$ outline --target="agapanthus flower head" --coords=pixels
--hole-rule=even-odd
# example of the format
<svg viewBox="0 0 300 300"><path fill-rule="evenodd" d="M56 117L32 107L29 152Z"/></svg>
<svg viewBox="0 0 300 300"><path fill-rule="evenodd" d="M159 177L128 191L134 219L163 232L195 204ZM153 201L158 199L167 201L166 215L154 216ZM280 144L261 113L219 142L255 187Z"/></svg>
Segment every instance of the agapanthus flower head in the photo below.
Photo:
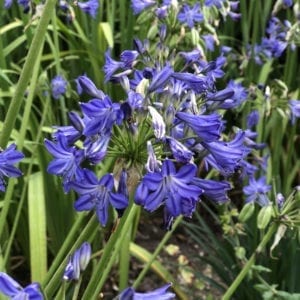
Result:
<svg viewBox="0 0 300 300"><path fill-rule="evenodd" d="M83 11L83 12L88 14L94 18L96 17L98 11L99 5L99 0L88 0L90 1L82 2L77 2L78 7Z"/></svg>
<svg viewBox="0 0 300 300"><path fill-rule="evenodd" d="M60 75L56 75L51 81L51 89L52 95L54 99L59 99L60 96L66 93L67 89L67 82L64 78L64 77Z"/></svg>
<svg viewBox="0 0 300 300"><path fill-rule="evenodd" d="M167 159L163 161L161 171L148 173L144 176L136 192L135 198L139 204L141 198L145 209L151 212L155 210L160 206L164 204L167 210L167 213L173 217L176 217L181 214L185 214L186 209L185 207L185 203L189 204L190 200L194 202L194 205L203 191L202 189L190 183L196 174L196 166L193 164L188 164L184 165L177 171L174 164L171 160Z"/></svg>
<svg viewBox="0 0 300 300"><path fill-rule="evenodd" d="M192 7L186 4L183 4L183 6L181 10L177 16L178 19L181 23L186 24L191 28L193 28L195 24L195 23L199 23L203 21L204 19L203 15L200 10L200 5L201 4L197 3Z"/></svg>
<svg viewBox="0 0 300 300"><path fill-rule="evenodd" d="M108 220L108 214L109 206L111 206L118 210L125 209L128 205L128 199L125 195L120 193L114 192L114 180L112 174L108 174L104 175L101 179L98 179L92 171L84 168L84 179L80 181L72 181L71 188L77 192L80 196L75 203L74 206L77 211L89 211L95 209L99 221L104 227Z"/></svg>
<svg viewBox="0 0 300 300"><path fill-rule="evenodd" d="M170 300L175 299L175 294L171 292L168 291L172 284L170 283L163 286L162 287L149 292L141 293L137 292L131 287L129 287L124 290L118 295L117 299L120 300Z"/></svg>
<svg viewBox="0 0 300 300"><path fill-rule="evenodd" d="M8 275L6 273L0 272L0 292L9 297L9 299L18 299L23 300L21 299L36 300L41 300L45 299L40 289L40 285L38 283L34 283L30 284L24 288L12 278Z"/></svg>
<svg viewBox="0 0 300 300"><path fill-rule="evenodd" d="M246 197L246 202L252 202L256 201L260 206L265 206L269 205L270 201L267 195L267 194L271 189L271 185L266 184L266 177L262 176L257 181L254 177L250 177L249 181L249 185L244 187L243 190L244 194L248 197Z"/></svg>
<svg viewBox="0 0 300 300"><path fill-rule="evenodd" d="M4 150L0 151L0 191L5 191L5 186L6 186L4 178L7 177L18 177L22 175L22 172L16 167L14 165L24 158L24 154L16 150L16 146L15 144L11 144Z"/></svg>
<svg viewBox="0 0 300 300"><path fill-rule="evenodd" d="M78 280L80 276L80 272L81 272L85 270L90 260L91 256L91 247L89 243L88 242L84 242L74 253L74 254L70 256L66 267L64 272L63 279L67 281L74 280Z"/></svg>

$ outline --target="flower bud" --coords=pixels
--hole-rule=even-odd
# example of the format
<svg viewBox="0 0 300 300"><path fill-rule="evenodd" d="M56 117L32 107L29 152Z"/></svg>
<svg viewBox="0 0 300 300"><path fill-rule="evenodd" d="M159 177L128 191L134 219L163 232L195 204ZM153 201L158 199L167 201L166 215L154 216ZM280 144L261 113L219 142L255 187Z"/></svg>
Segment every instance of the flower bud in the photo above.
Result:
<svg viewBox="0 0 300 300"><path fill-rule="evenodd" d="M273 215L273 209L272 205L270 205L262 207L258 214L257 219L257 227L260 229L265 229L269 223Z"/></svg>
<svg viewBox="0 0 300 300"><path fill-rule="evenodd" d="M244 223L245 222L252 216L255 208L254 203L255 202L250 202L245 204L240 212L238 217L239 221Z"/></svg>

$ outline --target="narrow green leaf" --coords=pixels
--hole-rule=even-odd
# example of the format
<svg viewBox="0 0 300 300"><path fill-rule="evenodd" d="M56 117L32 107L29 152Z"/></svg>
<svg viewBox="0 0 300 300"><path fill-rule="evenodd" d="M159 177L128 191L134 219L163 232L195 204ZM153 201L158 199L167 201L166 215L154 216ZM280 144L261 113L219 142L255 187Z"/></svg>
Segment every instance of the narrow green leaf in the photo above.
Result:
<svg viewBox="0 0 300 300"><path fill-rule="evenodd" d="M29 223L30 245L30 256L31 274L31 278L32 282L37 281L43 280L46 274L47 270L47 249L46 224L46 220L45 203L43 181L42 173L40 171L29 176L28 189L28 219Z"/></svg>
<svg viewBox="0 0 300 300"><path fill-rule="evenodd" d="M101 22L99 25L98 32L99 36L99 40L101 41L105 40L109 47L112 48L113 48L114 42L113 34L109 23L105 22Z"/></svg>
<svg viewBox="0 0 300 300"><path fill-rule="evenodd" d="M12 52L13 50L17 49L20 45L26 41L26 37L27 36L23 35L21 36L16 39L3 49L3 55L6 56Z"/></svg>

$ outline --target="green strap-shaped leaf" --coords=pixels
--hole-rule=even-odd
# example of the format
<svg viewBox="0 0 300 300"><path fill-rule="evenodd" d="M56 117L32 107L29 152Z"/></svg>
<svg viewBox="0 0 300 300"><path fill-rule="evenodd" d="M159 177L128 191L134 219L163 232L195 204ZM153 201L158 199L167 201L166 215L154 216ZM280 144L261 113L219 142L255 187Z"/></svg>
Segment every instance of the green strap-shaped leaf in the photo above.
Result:
<svg viewBox="0 0 300 300"><path fill-rule="evenodd" d="M36 173L31 174L28 179L28 220L29 224L30 246L30 256L31 274L31 278L32 282L38 281L39 282L44 279L47 271L47 251L46 224L45 199L44 194L43 179L41 171Z"/></svg>
<svg viewBox="0 0 300 300"><path fill-rule="evenodd" d="M106 22L102 22L100 23L99 24L98 31L99 39L102 43L103 41L103 49L101 50L105 51L107 48L108 47L113 48L114 44L113 32L112 31L110 24Z"/></svg>

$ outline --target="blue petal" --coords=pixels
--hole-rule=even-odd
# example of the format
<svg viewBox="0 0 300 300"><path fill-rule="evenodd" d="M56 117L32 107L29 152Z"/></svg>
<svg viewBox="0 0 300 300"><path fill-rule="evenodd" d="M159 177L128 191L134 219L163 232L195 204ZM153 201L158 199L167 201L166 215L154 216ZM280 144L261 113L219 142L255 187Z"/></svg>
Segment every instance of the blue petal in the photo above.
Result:
<svg viewBox="0 0 300 300"><path fill-rule="evenodd" d="M163 162L162 167L162 172L161 172L163 177L170 176L168 175L173 175L177 172L176 171L174 164L171 160L167 159Z"/></svg>
<svg viewBox="0 0 300 300"><path fill-rule="evenodd" d="M134 200L136 204L143 206L145 205L145 201L148 196L149 192L149 190L146 185L145 185L142 183L140 183L137 188L135 194L135 198Z"/></svg>
<svg viewBox="0 0 300 300"><path fill-rule="evenodd" d="M45 146L49 153L50 153L55 157L59 158L63 158L66 159L66 156L70 156L70 152L67 151L58 144L53 143L53 142L46 139L45 138L44 144L45 142Z"/></svg>
<svg viewBox="0 0 300 300"><path fill-rule="evenodd" d="M179 180L183 182L191 182L191 181L196 174L197 166L193 164L189 164L182 166L174 177Z"/></svg>
<svg viewBox="0 0 300 300"><path fill-rule="evenodd" d="M22 288L16 281L6 274L2 272L0 274L0 291L4 294L10 297L12 297L19 293L22 289Z"/></svg>
<svg viewBox="0 0 300 300"><path fill-rule="evenodd" d="M181 214L181 203L180 205L181 200L181 196L177 193L172 193L172 192L167 195L166 204L167 209L170 214L174 217L175 217Z"/></svg>
<svg viewBox="0 0 300 300"><path fill-rule="evenodd" d="M104 203L104 205L105 206L101 207L97 205L96 210L97 217L102 226L105 226L108 220L108 203Z"/></svg>
<svg viewBox="0 0 300 300"><path fill-rule="evenodd" d="M10 177L18 177L22 175L22 172L17 168L11 165L0 165L0 173L3 173L5 176Z"/></svg>
<svg viewBox="0 0 300 300"><path fill-rule="evenodd" d="M47 170L48 173L56 175L63 175L65 173L66 169L66 168L69 164L69 163L65 158L61 158L59 159L55 159L49 163Z"/></svg>
<svg viewBox="0 0 300 300"><path fill-rule="evenodd" d="M89 194L93 194L97 193L97 185L93 185L89 184L86 182L80 182L74 181L70 183L70 188L77 192L78 194L82 195Z"/></svg>
<svg viewBox="0 0 300 300"><path fill-rule="evenodd" d="M153 172L155 173L147 173L143 178L143 184L151 191L157 190L161 184L161 183L163 179L160 173Z"/></svg>
<svg viewBox="0 0 300 300"><path fill-rule="evenodd" d="M113 207L117 209L123 209L127 207L128 205L128 200L123 194L115 193L110 193L110 202Z"/></svg>
<svg viewBox="0 0 300 300"><path fill-rule="evenodd" d="M162 203L165 197L165 193L163 192L161 186L160 188L153 192L154 193L149 194L146 200L145 199L145 204L144 208L147 210L151 212L158 208Z"/></svg>
<svg viewBox="0 0 300 300"><path fill-rule="evenodd" d="M99 185L103 185L104 186L110 191L112 190L114 186L114 182L112 174L106 174L100 179L99 184Z"/></svg>
<svg viewBox="0 0 300 300"><path fill-rule="evenodd" d="M43 300L44 298L44 297L40 290L40 285L37 283L33 283L24 288L24 292L28 295L30 300Z"/></svg>
<svg viewBox="0 0 300 300"><path fill-rule="evenodd" d="M193 185L188 185L183 182L177 181L176 182L176 187L174 187L173 191L176 193L177 193L182 197L190 199L194 199L197 200L199 196L203 193L203 189L200 188L200 187ZM175 184L173 185L175 186Z"/></svg>
<svg viewBox="0 0 300 300"><path fill-rule="evenodd" d="M94 197L89 194L85 194L78 198L74 205L75 210L80 211L88 211L92 210L95 206L95 202L93 201Z"/></svg>

